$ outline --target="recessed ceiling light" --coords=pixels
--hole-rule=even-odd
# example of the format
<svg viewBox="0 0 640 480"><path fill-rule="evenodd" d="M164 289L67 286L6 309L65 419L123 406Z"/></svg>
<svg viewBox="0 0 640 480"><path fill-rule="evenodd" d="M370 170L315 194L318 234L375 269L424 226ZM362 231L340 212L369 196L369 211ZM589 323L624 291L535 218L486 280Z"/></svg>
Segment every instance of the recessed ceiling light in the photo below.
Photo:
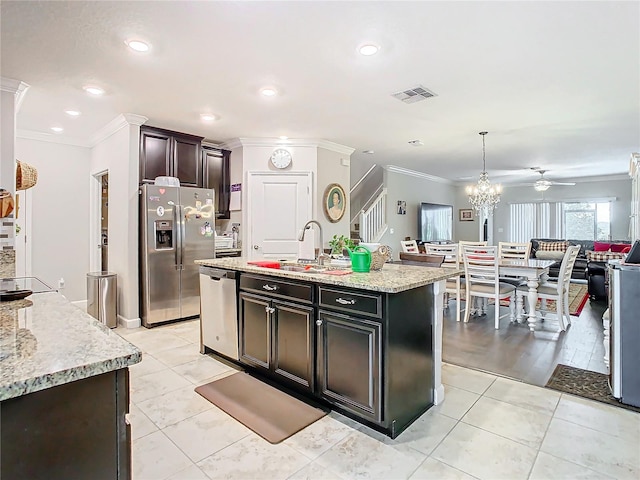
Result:
<svg viewBox="0 0 640 480"><path fill-rule="evenodd" d="M278 93L277 92L274 88L268 87L261 89L261 94L264 96L271 97L276 95Z"/></svg>
<svg viewBox="0 0 640 480"><path fill-rule="evenodd" d="M372 150L365 150L361 152L364 154L372 154L376 153Z"/></svg>
<svg viewBox="0 0 640 480"><path fill-rule="evenodd" d="M376 54L379 51L379 47L375 45L371 44L367 44L362 46L359 48L359 51L362 55L369 56Z"/></svg>
<svg viewBox="0 0 640 480"><path fill-rule="evenodd" d="M128 40L124 42L133 50L137 52L146 52L150 50L150 45L140 40Z"/></svg>
<svg viewBox="0 0 640 480"><path fill-rule="evenodd" d="M99 87L88 85L90 86L85 86L83 87L86 92L93 95L98 96L105 94L105 90Z"/></svg>
<svg viewBox="0 0 640 480"><path fill-rule="evenodd" d="M204 113L200 115L201 120L207 122L212 122L216 120L216 116L212 114L206 114Z"/></svg>
<svg viewBox="0 0 640 480"><path fill-rule="evenodd" d="M409 141L408 143L413 146L422 146L425 144L420 140L411 140L413 141Z"/></svg>
<svg viewBox="0 0 640 480"><path fill-rule="evenodd" d="M288 138L288 136L280 136L279 139L282 140L287 140Z"/></svg>
<svg viewBox="0 0 640 480"><path fill-rule="evenodd" d="M57 133L60 133L64 131L65 130L61 127L57 127L57 126L55 127L51 127L51 130Z"/></svg>
<svg viewBox="0 0 640 480"><path fill-rule="evenodd" d="M81 115L81 112L74 110L67 110L64 112L70 116L75 117Z"/></svg>

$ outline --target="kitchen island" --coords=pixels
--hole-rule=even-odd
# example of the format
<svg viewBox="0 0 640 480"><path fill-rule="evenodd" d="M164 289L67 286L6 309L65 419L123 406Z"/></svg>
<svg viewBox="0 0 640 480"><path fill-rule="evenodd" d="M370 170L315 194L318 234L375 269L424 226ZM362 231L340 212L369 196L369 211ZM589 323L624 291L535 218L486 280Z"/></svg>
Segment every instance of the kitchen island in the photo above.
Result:
<svg viewBox="0 0 640 480"><path fill-rule="evenodd" d="M128 367L141 361L141 351L78 308L72 305L58 292L32 294L26 299L0 303L0 437L1 458L0 477L4 480L16 479L59 478L123 479L131 478L131 444L130 427L126 424L125 415L129 409L129 392Z"/></svg>
<svg viewBox="0 0 640 480"><path fill-rule="evenodd" d="M458 270L389 264L378 271L340 275L330 269L323 273L266 268L250 264L243 258L196 260L206 273L206 267L239 272L236 277L239 358L234 359L249 371L270 381L324 403L361 422L394 438L434 404L440 403L445 395L441 381L442 304L445 280L462 272ZM202 317L203 324L214 320Z"/></svg>

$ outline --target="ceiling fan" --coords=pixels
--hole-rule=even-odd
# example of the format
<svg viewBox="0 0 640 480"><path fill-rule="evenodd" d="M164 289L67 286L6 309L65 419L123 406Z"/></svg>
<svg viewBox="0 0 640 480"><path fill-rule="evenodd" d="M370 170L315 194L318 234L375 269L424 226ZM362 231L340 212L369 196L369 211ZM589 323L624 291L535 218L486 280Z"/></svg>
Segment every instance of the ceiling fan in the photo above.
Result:
<svg viewBox="0 0 640 480"><path fill-rule="evenodd" d="M543 192L550 188L551 186L555 185L574 186L576 182L558 182L549 180L543 176L547 171L547 170L531 168L538 173L540 173L541 177L533 183L531 184L537 192L538 191Z"/></svg>

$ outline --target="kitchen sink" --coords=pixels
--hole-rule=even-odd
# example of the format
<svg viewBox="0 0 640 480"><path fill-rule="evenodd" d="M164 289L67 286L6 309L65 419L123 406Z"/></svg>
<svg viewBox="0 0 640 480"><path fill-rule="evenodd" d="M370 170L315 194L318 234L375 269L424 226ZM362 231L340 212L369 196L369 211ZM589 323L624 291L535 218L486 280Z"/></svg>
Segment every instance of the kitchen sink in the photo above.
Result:
<svg viewBox="0 0 640 480"><path fill-rule="evenodd" d="M328 272L329 271L336 271L349 270L349 267L333 266L329 265L309 264L292 263L286 262L288 263L281 263L280 270L296 272L303 273L315 273L315 274Z"/></svg>

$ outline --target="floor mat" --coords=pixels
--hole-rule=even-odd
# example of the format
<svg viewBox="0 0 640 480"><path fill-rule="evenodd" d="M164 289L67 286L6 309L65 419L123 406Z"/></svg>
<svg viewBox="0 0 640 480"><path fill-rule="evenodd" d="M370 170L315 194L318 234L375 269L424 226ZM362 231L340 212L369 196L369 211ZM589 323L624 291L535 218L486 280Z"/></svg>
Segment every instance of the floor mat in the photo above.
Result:
<svg viewBox="0 0 640 480"><path fill-rule="evenodd" d="M303 402L245 373L236 373L198 387L195 391L262 437L275 445L326 415L327 412Z"/></svg>
<svg viewBox="0 0 640 480"><path fill-rule="evenodd" d="M569 313L573 316L579 316L585 305L589 297L587 286L588 285L571 283L569 287ZM546 305L547 312L555 312L556 305L554 300L547 300ZM509 300L500 300L500 306L509 307ZM538 300L536 304L536 309L539 310L540 306L540 300ZM489 304L493 304L493 300L489 300Z"/></svg>
<svg viewBox="0 0 640 480"><path fill-rule="evenodd" d="M640 408L620 403L616 398L612 396L608 384L608 375L561 364L558 364L551 376L545 387L563 392L572 394L630 410L640 412Z"/></svg>

